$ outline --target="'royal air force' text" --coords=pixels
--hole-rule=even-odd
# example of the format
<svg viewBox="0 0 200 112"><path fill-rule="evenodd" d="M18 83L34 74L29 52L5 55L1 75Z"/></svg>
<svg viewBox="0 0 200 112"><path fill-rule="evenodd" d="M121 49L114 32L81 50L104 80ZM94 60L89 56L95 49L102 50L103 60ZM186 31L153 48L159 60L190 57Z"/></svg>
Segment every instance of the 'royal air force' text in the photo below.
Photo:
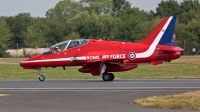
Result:
<svg viewBox="0 0 200 112"><path fill-rule="evenodd" d="M94 60L107 59L125 59L126 58L126 54L113 54L109 55L103 55L100 59L100 56L86 56L86 59L89 60Z"/></svg>

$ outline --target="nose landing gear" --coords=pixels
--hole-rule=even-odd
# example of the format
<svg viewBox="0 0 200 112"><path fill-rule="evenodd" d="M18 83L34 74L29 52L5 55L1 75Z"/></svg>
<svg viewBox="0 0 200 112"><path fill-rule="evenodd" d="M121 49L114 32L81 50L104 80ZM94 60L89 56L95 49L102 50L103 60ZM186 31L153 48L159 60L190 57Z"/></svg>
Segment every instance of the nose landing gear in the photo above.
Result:
<svg viewBox="0 0 200 112"><path fill-rule="evenodd" d="M41 68L38 68L38 74L37 74L39 78L39 81L44 81L45 80L45 76L43 75L41 75Z"/></svg>

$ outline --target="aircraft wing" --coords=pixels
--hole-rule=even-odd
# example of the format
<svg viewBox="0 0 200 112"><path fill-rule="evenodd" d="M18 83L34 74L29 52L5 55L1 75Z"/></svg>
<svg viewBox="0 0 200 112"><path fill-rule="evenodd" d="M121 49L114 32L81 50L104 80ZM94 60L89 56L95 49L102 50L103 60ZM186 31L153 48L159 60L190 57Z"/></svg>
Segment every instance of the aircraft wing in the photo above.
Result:
<svg viewBox="0 0 200 112"><path fill-rule="evenodd" d="M126 71L137 68L137 63L126 63L126 60L122 59L112 59L108 60L100 60L92 61L88 61L87 64L83 65L82 68L81 68L77 71L85 73L90 73L95 76L98 75L100 75L102 72L102 70L106 72L117 72Z"/></svg>
<svg viewBox="0 0 200 112"><path fill-rule="evenodd" d="M88 73L90 73L95 76L107 72L105 73L112 72L118 72L125 71L133 69L137 67L137 63L131 63L126 59L126 54L121 52L122 51L114 50L99 50L101 51L86 52L77 54L76 56L78 57L85 56L85 60L79 60L80 63L84 63L84 65L79 70L79 72ZM129 63L125 63L128 62L129 62Z"/></svg>

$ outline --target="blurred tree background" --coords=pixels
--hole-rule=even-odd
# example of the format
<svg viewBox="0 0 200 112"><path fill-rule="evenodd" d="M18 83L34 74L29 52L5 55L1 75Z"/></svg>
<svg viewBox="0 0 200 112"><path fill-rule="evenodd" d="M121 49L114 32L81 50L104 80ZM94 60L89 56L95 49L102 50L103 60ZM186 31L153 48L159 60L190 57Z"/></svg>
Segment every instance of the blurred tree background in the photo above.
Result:
<svg viewBox="0 0 200 112"><path fill-rule="evenodd" d="M15 16L7 17L0 17L0 57L6 57L7 55L5 51L9 48L16 48L17 43L19 48L27 48L44 47L49 46L54 44L65 40L81 38L100 39L106 39L110 40L123 41L138 42L145 38L145 37L164 17L169 16L177 16L177 19L175 31L175 43L180 46L186 50L185 55L193 54L192 49L195 48L197 49L196 54L200 54L200 5L199 0L185 0L179 4L176 0L164 0L159 3L157 7L155 12L151 10L148 12L135 7L131 7L131 4L126 0L80 0L79 2L71 0L63 0L56 4L54 8L49 9L46 13L46 18L35 18L26 13Z"/></svg>

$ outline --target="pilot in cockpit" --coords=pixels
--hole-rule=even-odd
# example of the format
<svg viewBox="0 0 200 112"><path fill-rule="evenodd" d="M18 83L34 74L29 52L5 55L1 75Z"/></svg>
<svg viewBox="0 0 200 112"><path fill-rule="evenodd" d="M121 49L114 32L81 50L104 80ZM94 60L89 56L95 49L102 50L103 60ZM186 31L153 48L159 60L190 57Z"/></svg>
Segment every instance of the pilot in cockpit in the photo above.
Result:
<svg viewBox="0 0 200 112"><path fill-rule="evenodd" d="M80 44L80 42L79 41L75 41L74 45L77 46L81 45Z"/></svg>
<svg viewBox="0 0 200 112"><path fill-rule="evenodd" d="M58 46L57 48L56 46L56 51L61 51Z"/></svg>

